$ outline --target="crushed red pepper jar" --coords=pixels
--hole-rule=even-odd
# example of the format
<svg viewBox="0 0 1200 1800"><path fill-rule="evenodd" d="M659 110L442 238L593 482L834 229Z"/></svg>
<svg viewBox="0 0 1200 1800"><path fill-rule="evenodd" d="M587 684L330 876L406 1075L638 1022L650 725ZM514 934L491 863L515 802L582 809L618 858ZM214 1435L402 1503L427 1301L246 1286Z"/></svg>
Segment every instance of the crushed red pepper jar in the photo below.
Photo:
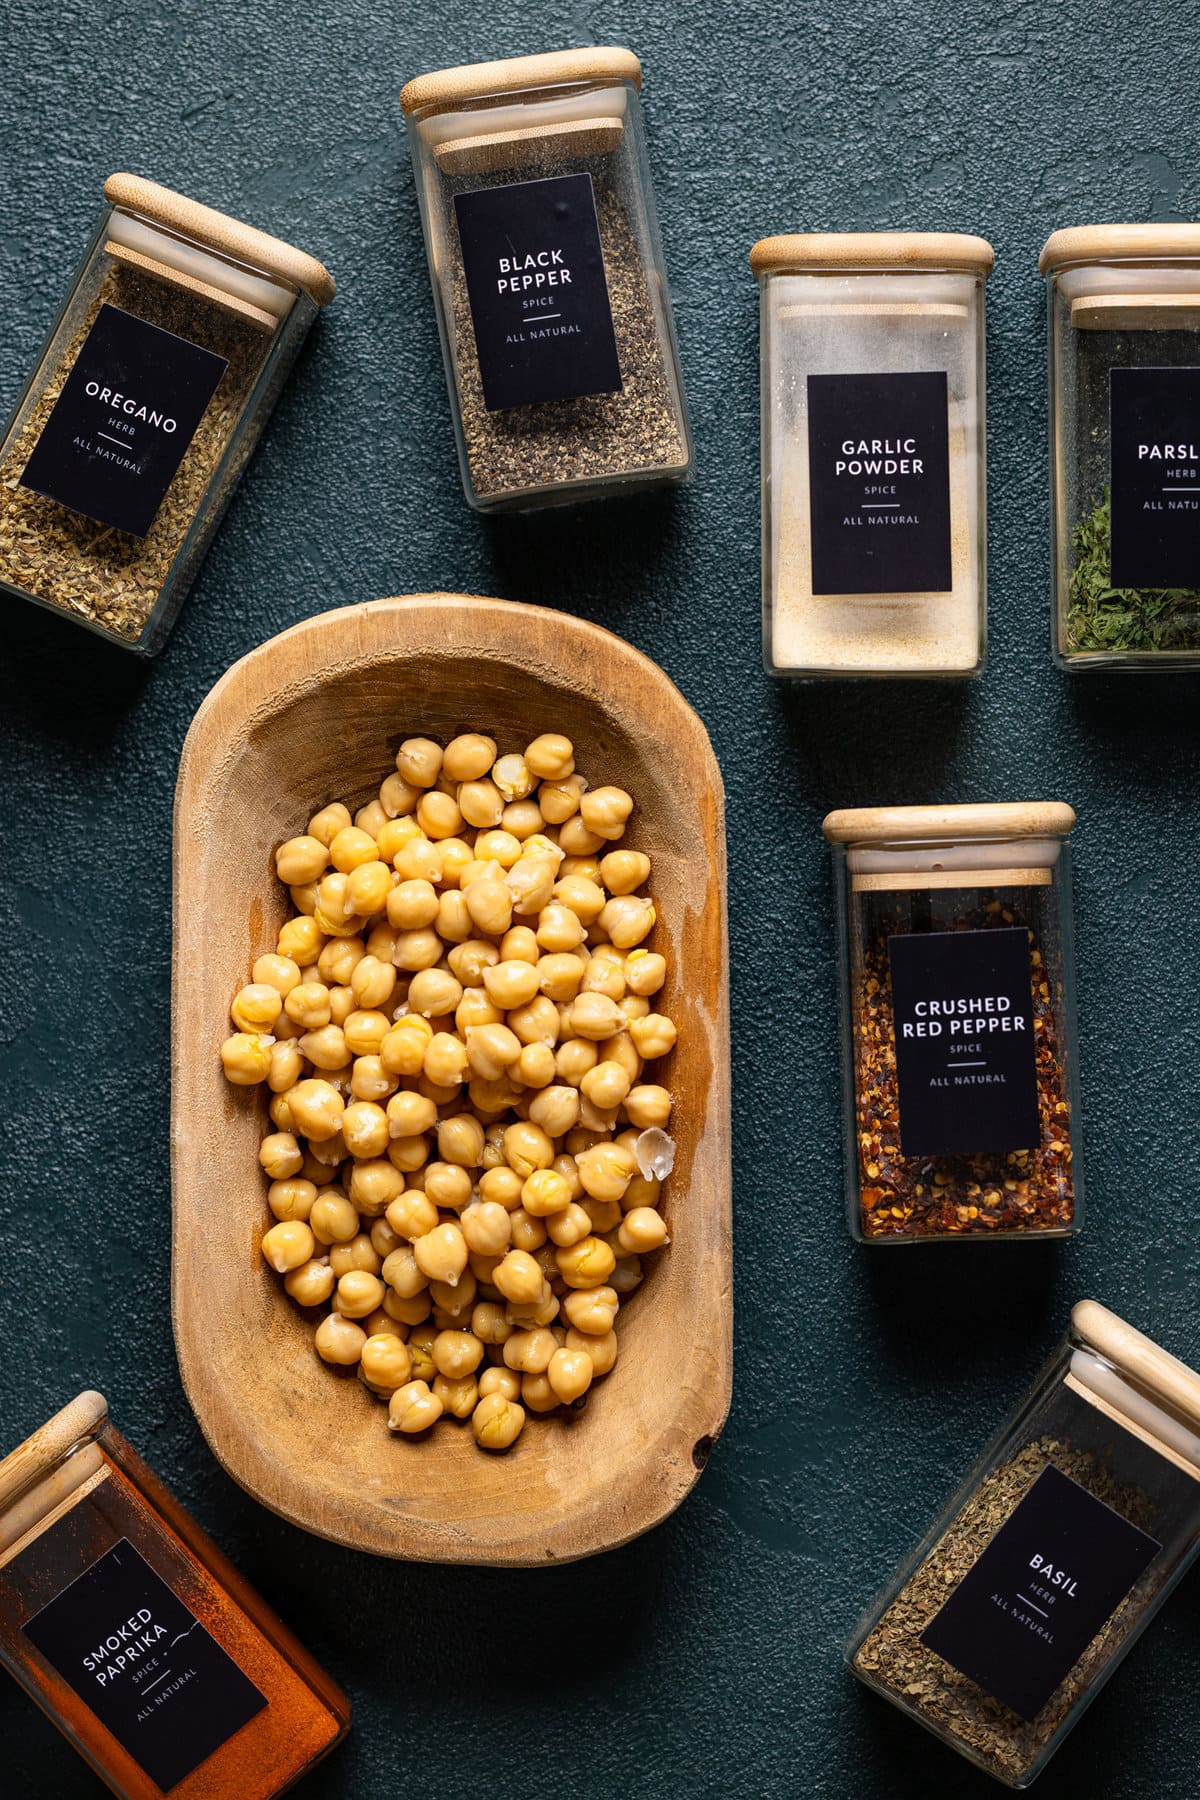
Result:
<svg viewBox="0 0 1200 1800"><path fill-rule="evenodd" d="M837 860L841 955L848 1215L853 1236L873 1244L933 1239L1024 1238L1072 1235L1081 1225L1073 958L1069 889L1069 838L1076 816L1067 804L1045 802L857 809L832 812L823 823Z"/></svg>
<svg viewBox="0 0 1200 1800"><path fill-rule="evenodd" d="M0 1463L0 1661L116 1795L131 1800L274 1800L339 1742L349 1726L350 1703L110 1425L104 1397L85 1391Z"/></svg>

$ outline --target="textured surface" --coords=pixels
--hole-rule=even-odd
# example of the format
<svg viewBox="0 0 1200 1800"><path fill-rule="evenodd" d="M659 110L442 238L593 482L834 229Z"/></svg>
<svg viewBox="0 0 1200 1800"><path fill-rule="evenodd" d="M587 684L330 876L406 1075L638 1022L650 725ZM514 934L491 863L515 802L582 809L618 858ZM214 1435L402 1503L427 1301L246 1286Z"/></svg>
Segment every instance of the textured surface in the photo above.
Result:
<svg viewBox="0 0 1200 1800"><path fill-rule="evenodd" d="M14 399L91 226L105 174L131 167L251 219L327 260L341 292L314 333L165 655L149 672L71 628L6 605L0 735L3 760L4 1267L0 1319L0 1437L9 1444L84 1384L106 1388L119 1424L354 1694L358 1723L343 1751L300 1791L307 1800L364 1800L375 1793L645 1795L981 1796L995 1789L850 1683L838 1658L859 1609L907 1550L1060 1332L1071 1300L1090 1291L1187 1357L1200 1355L1193 1089L1198 1050L1194 851L1200 812L1193 680L1065 680L1048 663L1043 304L1035 257L1049 228L1089 217L1196 217L1200 193L1191 147L1200 57L1188 0L1051 8L1009 0L863 0L848 14L805 0L658 0L586 10L514 0L501 12L464 0L413 8L129 1L118 24L96 3L15 0L0 25L10 77L0 133L8 164L0 391ZM282 1528L219 1473L179 1393L168 1319L167 1099L170 810L176 760L188 719L214 679L244 650L309 611L375 595L444 586L559 604L606 623L663 663L706 720L728 783L734 1019L738 1361L732 1422L693 1498L659 1532L608 1558L549 1573L481 1576L367 1561ZM687 493L581 516L481 524L462 504L396 92L428 66L591 39L627 41L644 56L649 130L697 442L698 481ZM852 1247L842 1223L829 882L818 822L828 805L1054 794L1078 805L1077 911L1090 1222L1077 1244L872 1252ZM885 225L979 230L999 251L989 295L992 663L970 691L888 687L789 693L760 674L757 587L757 319L747 246L770 230ZM1191 1800L1196 1788L1200 1588L1187 1583L1040 1783L1039 1794ZM83 1800L100 1789L12 1687L0 1686L6 1800Z"/></svg>

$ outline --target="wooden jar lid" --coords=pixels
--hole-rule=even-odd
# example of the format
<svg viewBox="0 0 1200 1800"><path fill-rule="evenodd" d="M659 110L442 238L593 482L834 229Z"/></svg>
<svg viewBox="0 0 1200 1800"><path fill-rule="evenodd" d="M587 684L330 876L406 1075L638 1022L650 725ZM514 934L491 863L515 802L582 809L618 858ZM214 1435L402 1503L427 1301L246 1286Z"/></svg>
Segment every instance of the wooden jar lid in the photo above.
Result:
<svg viewBox="0 0 1200 1800"><path fill-rule="evenodd" d="M1149 1396L1162 1404L1165 1409L1188 1422L1194 1430L1200 1431L1200 1375L1102 1305L1089 1299L1075 1304L1070 1315L1073 1332Z"/></svg>
<svg viewBox="0 0 1200 1800"><path fill-rule="evenodd" d="M180 195L156 183L127 173L116 173L104 183L106 200L168 230L306 292L318 306L328 305L336 293L335 281L323 264L300 249L225 214Z"/></svg>
<svg viewBox="0 0 1200 1800"><path fill-rule="evenodd" d="M980 236L947 232L806 233L781 235L760 239L750 250L750 268L757 278L767 273L850 272L951 272L989 276L994 266L994 247Z"/></svg>
<svg viewBox="0 0 1200 1800"><path fill-rule="evenodd" d="M937 806L894 806L837 810L828 814L823 823L824 835L829 843L858 844L944 840L958 841L974 839L1066 837L1077 820L1073 809L1063 802L956 804Z"/></svg>
<svg viewBox="0 0 1200 1800"><path fill-rule="evenodd" d="M1039 256L1039 270L1044 275L1071 265L1120 261L1151 262L1174 259L1200 258L1200 223L1126 223L1089 225L1060 229L1050 235Z"/></svg>
<svg viewBox="0 0 1200 1800"><path fill-rule="evenodd" d="M596 46L452 67L410 79L401 92L400 103L406 117L418 111L448 110L464 102L500 95L556 86L602 82L629 82L640 90L642 75L641 61L632 51L616 46Z"/></svg>
<svg viewBox="0 0 1200 1800"><path fill-rule="evenodd" d="M88 1390L81 1394L42 1425L25 1441L0 1461L0 1509L9 1504L30 1485L48 1474L73 1446L94 1433L106 1422L108 1415L107 1400L97 1392Z"/></svg>

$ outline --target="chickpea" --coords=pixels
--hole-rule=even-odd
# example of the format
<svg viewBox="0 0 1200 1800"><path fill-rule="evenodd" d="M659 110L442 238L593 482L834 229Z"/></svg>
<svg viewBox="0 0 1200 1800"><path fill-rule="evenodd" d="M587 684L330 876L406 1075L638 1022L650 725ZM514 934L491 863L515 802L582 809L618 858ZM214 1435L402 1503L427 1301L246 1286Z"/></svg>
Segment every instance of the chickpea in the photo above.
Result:
<svg viewBox="0 0 1200 1800"><path fill-rule="evenodd" d="M276 872L279 880L289 886L302 885L319 879L329 865L329 851L327 845L315 836L303 835L288 840L279 847L275 854Z"/></svg>
<svg viewBox="0 0 1200 1800"><path fill-rule="evenodd" d="M555 1410L560 1403L545 1373L540 1374L527 1374L522 1376L522 1403L527 1410L539 1413L545 1413Z"/></svg>
<svg viewBox="0 0 1200 1800"><path fill-rule="evenodd" d="M251 1086L266 1080L270 1070L273 1041L272 1037L242 1032L238 1032L227 1039L220 1050L225 1076L234 1085Z"/></svg>
<svg viewBox="0 0 1200 1800"><path fill-rule="evenodd" d="M530 1214L522 1207L517 1207L509 1214L511 1239L514 1248L531 1254L544 1245L547 1239L547 1228L543 1220Z"/></svg>
<svg viewBox="0 0 1200 1800"><path fill-rule="evenodd" d="M370 1238L366 1233L360 1231L357 1235L346 1243L330 1246L328 1253L329 1266L337 1279L353 1270L365 1271L378 1276L383 1260L375 1250Z"/></svg>
<svg viewBox="0 0 1200 1800"><path fill-rule="evenodd" d="M634 1291L643 1281L643 1271L639 1258L636 1256L618 1257L609 1285L622 1297Z"/></svg>
<svg viewBox="0 0 1200 1800"><path fill-rule="evenodd" d="M544 780L538 791L538 803L544 817L548 823L560 826L577 813L582 796L586 789L586 781L577 773L565 777Z"/></svg>
<svg viewBox="0 0 1200 1800"><path fill-rule="evenodd" d="M617 1360L618 1344L615 1330L602 1335L586 1335L573 1328L567 1331L565 1349L586 1352L592 1363L595 1374L600 1377L609 1373Z"/></svg>
<svg viewBox="0 0 1200 1800"><path fill-rule="evenodd" d="M501 1346L512 1333L512 1327L506 1317L504 1307L497 1302L479 1301L474 1307L471 1317L471 1329L475 1336L486 1346Z"/></svg>
<svg viewBox="0 0 1200 1800"><path fill-rule="evenodd" d="M441 773L443 764L443 752L440 746L430 739L417 737L404 740L396 756L396 769L405 782L418 789L429 789L435 786Z"/></svg>
<svg viewBox="0 0 1200 1800"><path fill-rule="evenodd" d="M547 1328L535 1328L531 1330L513 1332L503 1344L503 1359L506 1367L522 1373L541 1373L546 1370L557 1348L557 1341Z"/></svg>
<svg viewBox="0 0 1200 1800"><path fill-rule="evenodd" d="M412 880L423 880L433 884L441 881L443 857L440 845L433 843L423 835L410 837L393 858L393 866L402 883Z"/></svg>
<svg viewBox="0 0 1200 1800"><path fill-rule="evenodd" d="M324 1074L347 1067L353 1059L342 1028L331 1023L318 1030L306 1032L298 1041L298 1047L307 1060Z"/></svg>
<svg viewBox="0 0 1200 1800"><path fill-rule="evenodd" d="M261 1142L258 1154L260 1165L271 1180L276 1181L298 1174L303 1164L303 1155L294 1135L288 1132L280 1132L266 1136Z"/></svg>
<svg viewBox="0 0 1200 1800"><path fill-rule="evenodd" d="M548 1169L554 1158L554 1147L552 1141L540 1127L528 1122L519 1122L506 1128L503 1138L505 1158L511 1168L524 1178L532 1174L535 1169Z"/></svg>
<svg viewBox="0 0 1200 1800"><path fill-rule="evenodd" d="M645 1084L631 1088L625 1097L624 1104L626 1114L632 1124L640 1129L665 1128L669 1121L672 1108L671 1093L664 1087L651 1084Z"/></svg>
<svg viewBox="0 0 1200 1800"><path fill-rule="evenodd" d="M394 820L410 815L415 809L421 790L405 781L398 771L386 777L379 789L379 802L388 820Z"/></svg>
<svg viewBox="0 0 1200 1800"><path fill-rule="evenodd" d="M631 894L648 880L651 870L650 858L642 853L626 849L607 852L600 862L600 879L611 896L623 896Z"/></svg>
<svg viewBox="0 0 1200 1800"><path fill-rule="evenodd" d="M276 952L279 956L294 961L299 967L306 967L316 961L325 940L324 935L314 918L302 915L285 923L277 935Z"/></svg>
<svg viewBox="0 0 1200 1800"><path fill-rule="evenodd" d="M644 1254L662 1247L670 1241L665 1223L660 1214L652 1208L643 1206L632 1209L625 1214L617 1233L619 1246L624 1253L630 1255Z"/></svg>
<svg viewBox="0 0 1200 1800"><path fill-rule="evenodd" d="M284 1289L296 1304L305 1307L320 1305L329 1299L333 1291L335 1280L332 1268L325 1260L313 1259L288 1271L284 1277Z"/></svg>
<svg viewBox="0 0 1200 1800"><path fill-rule="evenodd" d="M453 1380L459 1380L474 1373L483 1359L484 1345L472 1332L447 1330L441 1332L435 1337L431 1352L435 1367L439 1373Z"/></svg>
<svg viewBox="0 0 1200 1800"><path fill-rule="evenodd" d="M599 918L599 923L615 947L622 951L639 945L656 923L657 915L653 902L647 897L629 895L611 898L606 904Z"/></svg>
<svg viewBox="0 0 1200 1800"><path fill-rule="evenodd" d="M547 1219L547 1230L549 1238L557 1247L568 1248L580 1242L592 1232L592 1221L582 1206L574 1202L569 1202L566 1206Z"/></svg>
<svg viewBox="0 0 1200 1800"><path fill-rule="evenodd" d="M342 1096L326 1079L310 1078L297 1083L285 1096L296 1126L314 1145L332 1137L340 1130L345 1108ZM319 1034L308 1034L310 1038Z"/></svg>
<svg viewBox="0 0 1200 1800"><path fill-rule="evenodd" d="M386 1150L389 1140L388 1117L381 1107L370 1101L353 1101L345 1110L343 1117L342 1134L347 1148L352 1156L369 1159L380 1158Z"/></svg>
<svg viewBox="0 0 1200 1800"><path fill-rule="evenodd" d="M428 1279L444 1282L455 1287L466 1268L469 1255L466 1242L458 1224L444 1223L416 1239L412 1247L417 1266Z"/></svg>
<svg viewBox="0 0 1200 1800"><path fill-rule="evenodd" d="M324 945L317 960L317 977L330 989L336 986L345 986L350 983L356 966L366 953L361 937L349 936L333 939ZM312 971L304 971L305 982L313 980Z"/></svg>
<svg viewBox="0 0 1200 1800"><path fill-rule="evenodd" d="M615 840L622 836L633 809L633 799L625 790L614 786L603 786L585 793L581 799L580 815L588 831L602 839Z"/></svg>
<svg viewBox="0 0 1200 1800"><path fill-rule="evenodd" d="M273 1180L268 1190L268 1204L274 1217L281 1222L296 1220L307 1221L318 1194L314 1182L297 1177Z"/></svg>
<svg viewBox="0 0 1200 1800"><path fill-rule="evenodd" d="M357 1211L369 1217L377 1217L384 1213L388 1205L404 1191L406 1184L404 1172L397 1168L391 1160L392 1144L386 1157L357 1160L354 1164L349 1175L349 1196Z"/></svg>
<svg viewBox="0 0 1200 1800"><path fill-rule="evenodd" d="M377 796L354 813L353 825L373 838L377 838L377 833L388 821L388 815Z"/></svg>
<svg viewBox="0 0 1200 1800"><path fill-rule="evenodd" d="M529 839L541 834L545 822L535 799L530 798L512 802L504 807L501 820L501 829L523 844Z"/></svg>
<svg viewBox="0 0 1200 1800"><path fill-rule="evenodd" d="M602 1239L593 1235L582 1239L572 1245L556 1251L556 1261L564 1281L573 1289L589 1289L604 1284L615 1267L616 1257L611 1247Z"/></svg>
<svg viewBox="0 0 1200 1800"><path fill-rule="evenodd" d="M418 1135L392 1139L387 1152L387 1159L394 1169L417 1180L417 1175L427 1162L429 1153L429 1141L425 1136Z"/></svg>
<svg viewBox="0 0 1200 1800"><path fill-rule="evenodd" d="M359 866L377 860L378 848L375 837L354 824L339 831L330 842L328 854L335 870L347 876ZM312 879L310 875L302 879Z"/></svg>
<svg viewBox="0 0 1200 1800"><path fill-rule="evenodd" d="M477 1406L479 1397L477 1384L473 1375L455 1379L438 1374L433 1383L433 1395L442 1402L444 1413L458 1420L464 1420L472 1416Z"/></svg>
<svg viewBox="0 0 1200 1800"><path fill-rule="evenodd" d="M390 1000L396 985L396 971L392 965L368 953L358 961L351 975L350 986L357 1008L372 1011L384 1008Z"/></svg>
<svg viewBox="0 0 1200 1800"><path fill-rule="evenodd" d="M602 993L584 992L579 994L570 1007L570 1024L576 1035L594 1042L613 1036L625 1026L625 1018L617 1002Z"/></svg>
<svg viewBox="0 0 1200 1800"><path fill-rule="evenodd" d="M372 1392L382 1397L388 1397L411 1379L412 1363L410 1354L404 1341L394 1333L375 1333L367 1337L362 1349L358 1376Z"/></svg>
<svg viewBox="0 0 1200 1800"><path fill-rule="evenodd" d="M394 1391L389 1401L388 1430L405 1435L416 1435L432 1426L443 1415L443 1403L430 1389L424 1379L413 1379Z"/></svg>
<svg viewBox="0 0 1200 1800"><path fill-rule="evenodd" d="M438 1127L438 1148L441 1161L466 1169L478 1167L482 1158L484 1147L484 1132L480 1121L468 1112L440 1120Z"/></svg>
<svg viewBox="0 0 1200 1800"><path fill-rule="evenodd" d="M480 1375L478 1385L481 1398L494 1394L502 1395L510 1401L519 1399L520 1394L521 1378L517 1372L510 1370L502 1362L490 1364Z"/></svg>
<svg viewBox="0 0 1200 1800"><path fill-rule="evenodd" d="M350 1367L357 1365L367 1336L360 1327L338 1313L331 1313L317 1328L314 1340L317 1351L322 1360L335 1365Z"/></svg>
<svg viewBox="0 0 1200 1800"><path fill-rule="evenodd" d="M380 1273L382 1261L396 1249L401 1247L405 1241L393 1228L385 1215L374 1218L371 1222L369 1233L369 1240L380 1262L380 1267L374 1271Z"/></svg>
<svg viewBox="0 0 1200 1800"><path fill-rule="evenodd" d="M355 1099L378 1102L388 1098L398 1085L397 1080L385 1070L380 1055L357 1056L353 1067L351 1077L351 1093Z"/></svg>
<svg viewBox="0 0 1200 1800"><path fill-rule="evenodd" d="M485 1393L481 1382L479 1400L472 1415L472 1430L476 1443L485 1450L500 1452L509 1449L520 1435L526 1419L525 1409L517 1402L517 1397L492 1387Z"/></svg>
<svg viewBox="0 0 1200 1800"><path fill-rule="evenodd" d="M283 1007L283 998L275 987L263 982L244 986L235 997L230 1008L232 1021L239 1031L250 1034L271 1031Z"/></svg>
<svg viewBox="0 0 1200 1800"><path fill-rule="evenodd" d="M356 1209L342 1192L335 1188L328 1188L319 1192L311 1207L308 1221L315 1239L324 1245L349 1242L359 1231L359 1217Z"/></svg>
<svg viewBox="0 0 1200 1800"><path fill-rule="evenodd" d="M365 917L381 912L393 887L393 872L386 862L378 859L377 854L372 860L356 865L347 880L345 897L349 913ZM377 846L372 838L372 849L377 852Z"/></svg>
<svg viewBox="0 0 1200 1800"><path fill-rule="evenodd" d="M468 1249L473 1253L488 1256L499 1256L507 1249L511 1241L510 1214L496 1201L479 1200L466 1207L461 1216L460 1224Z"/></svg>
<svg viewBox="0 0 1200 1800"><path fill-rule="evenodd" d="M425 1054L433 1034L425 1019L405 1016L391 1028L379 1046L378 1053L383 1068L392 1075L413 1077L423 1072Z"/></svg>
<svg viewBox="0 0 1200 1800"><path fill-rule="evenodd" d="M643 1017L630 1020L628 1027L629 1033L638 1052L646 1061L666 1055L674 1046L677 1036L676 1027L670 1019L661 1014L650 1013Z"/></svg>
<svg viewBox="0 0 1200 1800"><path fill-rule="evenodd" d="M571 1203L570 1188L563 1176L549 1166L535 1168L524 1182L521 1196L523 1209L533 1218L548 1218L565 1210Z"/></svg>
<svg viewBox="0 0 1200 1800"><path fill-rule="evenodd" d="M421 1289L415 1296L403 1297L390 1287L381 1310L398 1327L402 1325L407 1332L429 1318L431 1304L427 1289Z"/></svg>
<svg viewBox="0 0 1200 1800"><path fill-rule="evenodd" d="M574 1290L563 1300L563 1312L571 1328L590 1337L601 1337L612 1331L619 1306L618 1295L611 1286L602 1285L588 1290Z"/></svg>
<svg viewBox="0 0 1200 1800"><path fill-rule="evenodd" d="M407 1343L412 1360L414 1377L430 1383L436 1377L436 1370L432 1358L432 1343L437 1334L437 1327L426 1321L411 1329Z"/></svg>
<svg viewBox="0 0 1200 1800"><path fill-rule="evenodd" d="M504 812L504 799L494 782L487 778L477 778L465 782L459 787L457 798L462 817L466 824L476 829L489 829L499 826Z"/></svg>
<svg viewBox="0 0 1200 1800"><path fill-rule="evenodd" d="M584 1075L600 1060L596 1044L586 1039L573 1039L559 1046L555 1058L559 1083L577 1090Z"/></svg>
<svg viewBox="0 0 1200 1800"><path fill-rule="evenodd" d="M524 1005L508 1012L507 1022L523 1044L543 1044L552 1050L557 1043L561 1029L561 1020L558 1007L544 995L539 994Z"/></svg>
<svg viewBox="0 0 1200 1800"><path fill-rule="evenodd" d="M479 1180L478 1189L481 1201L498 1203L510 1213L519 1206L523 1178L505 1164L485 1170Z"/></svg>
<svg viewBox="0 0 1200 1800"><path fill-rule="evenodd" d="M406 933L428 927L437 916L439 905L438 895L431 880L423 877L403 880L388 893L386 900L387 922L398 931Z"/></svg>
<svg viewBox="0 0 1200 1800"><path fill-rule="evenodd" d="M424 1292L428 1285L428 1278L416 1260L415 1250L412 1245L403 1245L384 1258L380 1273L387 1286L401 1299L412 1300Z"/></svg>
<svg viewBox="0 0 1200 1800"><path fill-rule="evenodd" d="M554 897L558 904L566 907L586 926L598 919L607 902L602 888L595 882L581 876L566 876L557 881L554 888Z"/></svg>
<svg viewBox="0 0 1200 1800"><path fill-rule="evenodd" d="M559 845L567 857L592 857L599 851L603 850L606 840L597 833L589 830L579 812L567 819L559 829Z"/></svg>
<svg viewBox="0 0 1200 1800"><path fill-rule="evenodd" d="M409 1012L423 1018L443 1018L453 1013L463 995L462 985L449 970L433 967L416 972L410 983L407 1002Z"/></svg>
<svg viewBox="0 0 1200 1800"><path fill-rule="evenodd" d="M309 822L308 834L326 846L330 845L338 832L352 825L352 817L348 808L340 802L333 802L316 813Z"/></svg>
<svg viewBox="0 0 1200 1800"><path fill-rule="evenodd" d="M422 1191L415 1189L407 1189L388 1204L385 1215L388 1224L398 1237L410 1243L432 1231L438 1223L437 1207Z"/></svg>
<svg viewBox="0 0 1200 1800"><path fill-rule="evenodd" d="M630 1079L624 1068L616 1060L604 1060L584 1075L580 1084L580 1091L593 1106L603 1111L614 1109L624 1101L630 1090Z"/></svg>
<svg viewBox="0 0 1200 1800"><path fill-rule="evenodd" d="M494 1284L506 1300L518 1305L534 1303L541 1296L544 1283L544 1278L540 1267L531 1255L522 1250L511 1250L502 1260L495 1272Z"/></svg>
<svg viewBox="0 0 1200 1800"><path fill-rule="evenodd" d="M465 895L467 907L474 925L481 931L489 935L498 936L507 931L511 923L513 906L511 893L504 880L496 876L485 876L469 885Z"/></svg>
<svg viewBox="0 0 1200 1800"><path fill-rule="evenodd" d="M390 1136L396 1139L414 1137L432 1129L437 1121L437 1107L432 1101L417 1093L406 1089L394 1094L388 1103L387 1114Z"/></svg>
<svg viewBox="0 0 1200 1800"><path fill-rule="evenodd" d="M410 816L399 816L386 820L376 834L376 839L379 857L395 870L397 858L408 844L422 835L414 818Z"/></svg>
<svg viewBox="0 0 1200 1800"><path fill-rule="evenodd" d="M537 916L536 934L539 945L544 952L551 954L565 954L574 950L583 942L587 929L577 913L560 901L554 900L546 904Z"/></svg>
<svg viewBox="0 0 1200 1800"><path fill-rule="evenodd" d="M529 1089L544 1089L554 1082L556 1071L554 1051L543 1042L534 1042L524 1046L513 1070L513 1079Z"/></svg>
<svg viewBox="0 0 1200 1800"><path fill-rule="evenodd" d="M331 1019L330 990L322 981L302 981L289 992L283 1003L286 1016L306 1031L319 1031L329 1024Z"/></svg>
<svg viewBox="0 0 1200 1800"><path fill-rule="evenodd" d="M417 822L430 840L435 841L456 837L463 825L463 816L456 800L449 795L436 790L430 790L422 795L417 808Z"/></svg>
<svg viewBox="0 0 1200 1800"><path fill-rule="evenodd" d="M456 737L448 743L443 754L442 768L445 776L454 782L465 782L477 780L487 774L496 758L497 746L493 738L477 733L467 733Z"/></svg>
<svg viewBox="0 0 1200 1800"><path fill-rule="evenodd" d="M596 1371L590 1355L586 1351L569 1349L564 1346L556 1350L549 1363L546 1372L549 1384L560 1401L565 1404L570 1404L579 1399L590 1387Z"/></svg>
<svg viewBox="0 0 1200 1800"><path fill-rule="evenodd" d="M426 927L402 932L398 935L394 955L397 968L410 973L433 968L441 959L443 946L435 931Z"/></svg>
<svg viewBox="0 0 1200 1800"><path fill-rule="evenodd" d="M284 1274L300 1266L312 1258L315 1247L314 1235L308 1224L298 1220L276 1223L264 1235L261 1241L261 1248L264 1258L277 1273Z"/></svg>
<svg viewBox="0 0 1200 1800"><path fill-rule="evenodd" d="M438 1206L454 1211L459 1211L470 1202L473 1185L469 1167L460 1163L430 1163L425 1170L425 1197ZM471 1120L471 1126L476 1124L478 1120Z"/></svg>
<svg viewBox="0 0 1200 1800"><path fill-rule="evenodd" d="M526 854L522 856L507 872L505 883L512 898L514 911L520 918L539 916L551 901L558 872L558 859L547 855Z"/></svg>

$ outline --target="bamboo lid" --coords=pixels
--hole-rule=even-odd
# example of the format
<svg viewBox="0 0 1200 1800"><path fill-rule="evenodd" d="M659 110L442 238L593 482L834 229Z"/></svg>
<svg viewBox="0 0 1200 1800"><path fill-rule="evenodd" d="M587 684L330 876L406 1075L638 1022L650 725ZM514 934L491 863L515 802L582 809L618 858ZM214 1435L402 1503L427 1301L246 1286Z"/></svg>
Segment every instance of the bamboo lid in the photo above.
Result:
<svg viewBox="0 0 1200 1800"><path fill-rule="evenodd" d="M0 1508L6 1506L31 1484L49 1473L76 1443L95 1432L107 1420L108 1408L106 1399L96 1391L85 1391L54 1415L0 1462Z"/></svg>
<svg viewBox="0 0 1200 1800"><path fill-rule="evenodd" d="M1085 1299L1072 1307L1071 1320L1073 1332L1114 1366L1144 1392L1200 1431L1200 1375L1099 1303Z"/></svg>
<svg viewBox="0 0 1200 1800"><path fill-rule="evenodd" d="M642 70L639 58L627 49L615 46L595 46L459 66L428 73L410 80L401 91L400 103L405 116L430 109L445 110L467 101L498 95L556 86L594 82L631 82L635 88L641 88Z"/></svg>
<svg viewBox="0 0 1200 1800"><path fill-rule="evenodd" d="M973 273L987 277L994 267L994 250L990 243L978 236L948 232L887 232L875 232L787 234L760 239L750 250L750 270L758 277L770 273L913 271Z"/></svg>
<svg viewBox="0 0 1200 1800"><path fill-rule="evenodd" d="M303 290L321 307L331 302L336 290L334 280L323 264L300 249L214 209L180 195L156 183L127 173L116 173L104 183L106 200L162 227Z"/></svg>
<svg viewBox="0 0 1200 1800"><path fill-rule="evenodd" d="M1060 229L1050 235L1039 256L1039 270L1043 275L1070 265L1112 261L1154 261L1181 258L1200 258L1200 223L1126 223L1089 225Z"/></svg>
<svg viewBox="0 0 1200 1800"><path fill-rule="evenodd" d="M855 844L1008 837L1019 838L1065 837L1072 830L1077 816L1068 804L1056 802L955 804L939 806L898 806L837 810L828 814L823 823L824 836L830 843Z"/></svg>

